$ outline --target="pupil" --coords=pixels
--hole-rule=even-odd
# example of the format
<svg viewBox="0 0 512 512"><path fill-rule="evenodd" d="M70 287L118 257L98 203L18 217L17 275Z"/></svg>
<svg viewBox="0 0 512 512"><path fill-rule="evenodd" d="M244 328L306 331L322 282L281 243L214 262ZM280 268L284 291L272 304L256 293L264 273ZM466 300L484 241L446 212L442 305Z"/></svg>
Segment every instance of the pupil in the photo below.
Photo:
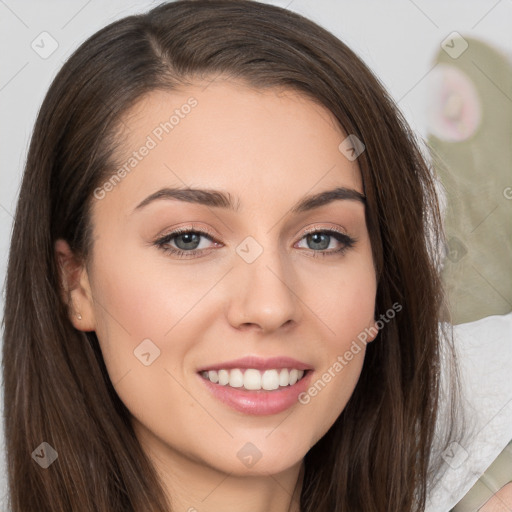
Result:
<svg viewBox="0 0 512 512"><path fill-rule="evenodd" d="M197 234L195 233L186 233L188 234L183 234L176 238L176 245L181 248L184 249L188 249L197 247L198 238L199 238ZM183 239L185 247L181 247L179 246L184 244L179 244L180 239ZM190 244L194 244L195 243L197 244L193 247L189 247ZM193 240L195 236L196 240Z"/></svg>
<svg viewBox="0 0 512 512"><path fill-rule="evenodd" d="M320 249L325 249L328 247L329 243L329 235L328 235L324 233L315 233L311 235L310 236L311 240L312 238L313 244L320 244L320 247L316 246L311 248ZM323 244L322 243L321 238L324 237ZM327 244L324 243L327 242Z"/></svg>

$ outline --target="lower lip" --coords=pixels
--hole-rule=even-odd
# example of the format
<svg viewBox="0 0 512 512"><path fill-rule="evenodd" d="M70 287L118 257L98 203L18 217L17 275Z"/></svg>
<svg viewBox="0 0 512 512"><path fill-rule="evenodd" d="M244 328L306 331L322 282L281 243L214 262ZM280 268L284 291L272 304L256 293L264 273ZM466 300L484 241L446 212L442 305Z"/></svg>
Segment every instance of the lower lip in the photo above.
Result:
<svg viewBox="0 0 512 512"><path fill-rule="evenodd" d="M296 384L280 388L271 391L263 390L256 390L252 391L241 388L234 388L227 385L216 384L198 374L198 376L204 384L215 397L232 408L245 414L256 415L268 415L277 414L288 409L298 402L298 396L307 389L311 378L312 371L308 370L302 378Z"/></svg>

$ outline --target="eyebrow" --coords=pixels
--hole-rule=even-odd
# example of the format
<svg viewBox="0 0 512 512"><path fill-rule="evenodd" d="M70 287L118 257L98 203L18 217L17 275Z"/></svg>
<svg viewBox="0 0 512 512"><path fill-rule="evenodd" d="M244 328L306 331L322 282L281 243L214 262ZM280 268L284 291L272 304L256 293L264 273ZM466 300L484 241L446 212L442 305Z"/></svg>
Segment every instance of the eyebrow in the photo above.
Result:
<svg viewBox="0 0 512 512"><path fill-rule="evenodd" d="M238 213L240 204L239 200L235 203L232 198L231 194L216 190L208 189L178 188L163 188L148 196L135 207L132 213L143 208L154 201L163 199L170 200L175 200L203 205L211 207L226 209ZM343 187L336 187L336 188L305 197L303 198L290 209L291 213L296 214L315 209L337 200L354 200L366 204L366 197L362 194L354 189Z"/></svg>

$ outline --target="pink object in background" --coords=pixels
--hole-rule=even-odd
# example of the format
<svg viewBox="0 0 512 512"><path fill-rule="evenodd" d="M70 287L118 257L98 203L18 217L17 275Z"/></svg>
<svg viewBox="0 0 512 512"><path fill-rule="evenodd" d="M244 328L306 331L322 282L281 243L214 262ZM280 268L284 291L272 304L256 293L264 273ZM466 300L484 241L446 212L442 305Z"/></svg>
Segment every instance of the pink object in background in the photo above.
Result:
<svg viewBox="0 0 512 512"><path fill-rule="evenodd" d="M482 116L481 103L476 88L469 77L462 71L448 64L439 63L432 71L429 78L428 121L428 128L433 135L444 141L460 142L467 139L473 135L479 127Z"/></svg>

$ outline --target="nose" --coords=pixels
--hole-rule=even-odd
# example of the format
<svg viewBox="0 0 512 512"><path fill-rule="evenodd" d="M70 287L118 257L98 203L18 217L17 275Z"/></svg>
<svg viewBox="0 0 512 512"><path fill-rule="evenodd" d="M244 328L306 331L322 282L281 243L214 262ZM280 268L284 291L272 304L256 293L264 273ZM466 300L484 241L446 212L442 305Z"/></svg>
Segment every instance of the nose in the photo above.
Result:
<svg viewBox="0 0 512 512"><path fill-rule="evenodd" d="M262 252L255 260L250 263L242 257L236 256L235 270L230 273L229 292L230 297L227 317L230 324L238 329L245 329L254 328L267 333L274 331L284 326L299 322L301 314L301 302L296 289L298 284L294 278L293 270L290 264L286 264L286 256L275 249L263 248Z"/></svg>

